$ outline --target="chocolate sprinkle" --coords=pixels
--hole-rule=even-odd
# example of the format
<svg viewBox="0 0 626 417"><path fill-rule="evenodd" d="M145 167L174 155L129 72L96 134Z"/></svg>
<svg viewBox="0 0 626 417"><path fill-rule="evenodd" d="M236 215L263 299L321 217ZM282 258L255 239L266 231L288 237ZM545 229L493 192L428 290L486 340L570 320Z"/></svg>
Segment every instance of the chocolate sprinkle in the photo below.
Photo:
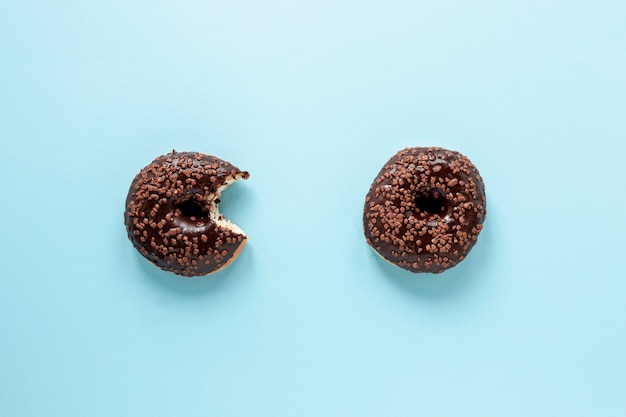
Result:
<svg viewBox="0 0 626 417"><path fill-rule="evenodd" d="M128 193L124 218L128 236L134 246L143 256L162 269L186 277L199 276L215 272L227 266L238 254L248 238L234 225L223 218L217 208L221 192L237 179L247 179L250 174L216 157L199 153L173 151L168 154L160 156L140 171L132 183Z"/></svg>
<svg viewBox="0 0 626 417"><path fill-rule="evenodd" d="M404 269L417 273L423 272L440 273L456 265L465 258L476 242L486 216L486 201L484 184L477 169L468 158L458 152L434 147L426 148L416 147L401 150L388 161L374 180L366 197L363 218L365 236L369 245L386 260Z"/></svg>

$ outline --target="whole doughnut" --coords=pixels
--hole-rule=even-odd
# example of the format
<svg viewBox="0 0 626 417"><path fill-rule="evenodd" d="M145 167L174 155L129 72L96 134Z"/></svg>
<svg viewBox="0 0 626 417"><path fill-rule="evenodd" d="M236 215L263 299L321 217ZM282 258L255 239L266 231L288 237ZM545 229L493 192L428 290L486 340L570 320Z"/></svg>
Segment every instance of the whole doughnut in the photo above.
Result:
<svg viewBox="0 0 626 417"><path fill-rule="evenodd" d="M414 147L401 150L388 161L374 180L366 197L363 218L365 236L369 245L386 260L404 269L417 273L423 272L440 273L454 266L464 259L476 242L486 216L486 201L484 184L478 170L468 158L458 152L436 147Z"/></svg>
<svg viewBox="0 0 626 417"><path fill-rule="evenodd" d="M218 211L219 198L223 190L239 179L247 179L250 174L214 156L193 152L173 152L158 157L135 177L128 192L124 217L128 237L138 251L151 262L162 269L185 277L200 276L216 272L228 266L238 255L247 241L247 236L239 227L225 219Z"/></svg>

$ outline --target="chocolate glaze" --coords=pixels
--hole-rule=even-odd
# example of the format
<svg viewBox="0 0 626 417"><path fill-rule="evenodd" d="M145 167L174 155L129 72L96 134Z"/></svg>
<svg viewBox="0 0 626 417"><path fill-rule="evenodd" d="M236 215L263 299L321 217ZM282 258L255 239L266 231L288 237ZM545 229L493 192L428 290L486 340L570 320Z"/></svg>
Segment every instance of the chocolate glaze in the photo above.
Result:
<svg viewBox="0 0 626 417"><path fill-rule="evenodd" d="M366 239L369 245L386 260L402 268L416 273L421 272L439 273L454 266L464 259L476 242L486 216L485 186L479 172L467 157L457 152L439 148L416 148L402 149L387 162L373 182L366 197L363 220Z"/></svg>
<svg viewBox="0 0 626 417"><path fill-rule="evenodd" d="M131 184L127 197L124 217L129 239L140 253L154 264L164 270L188 277L209 274L226 266L245 243L247 236L233 231L218 224L210 213L217 213L220 188L240 178L247 179L250 174L216 157L199 153L174 151L168 154L160 156L140 171Z"/></svg>

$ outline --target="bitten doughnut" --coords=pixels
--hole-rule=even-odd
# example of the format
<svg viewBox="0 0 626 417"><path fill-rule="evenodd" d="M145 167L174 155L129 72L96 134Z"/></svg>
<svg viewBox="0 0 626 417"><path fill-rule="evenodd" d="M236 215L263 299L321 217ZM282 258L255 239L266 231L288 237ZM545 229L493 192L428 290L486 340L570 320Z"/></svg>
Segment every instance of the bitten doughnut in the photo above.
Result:
<svg viewBox="0 0 626 417"><path fill-rule="evenodd" d="M228 186L240 179L248 179L248 173L217 157L200 153L172 151L168 154L160 156L140 171L131 184L126 201L124 218L129 240L142 255L161 269L186 277L199 276L214 273L228 266L238 255L247 241L247 236L239 227L224 218L218 209L220 195Z"/></svg>
<svg viewBox="0 0 626 417"><path fill-rule="evenodd" d="M417 273L425 272L440 273L456 265L466 257L476 242L486 216L486 200L484 183L477 169L468 158L458 152L434 147L415 147L401 150L388 161L374 180L366 197L363 218L365 236L369 245L386 260L404 269Z"/></svg>

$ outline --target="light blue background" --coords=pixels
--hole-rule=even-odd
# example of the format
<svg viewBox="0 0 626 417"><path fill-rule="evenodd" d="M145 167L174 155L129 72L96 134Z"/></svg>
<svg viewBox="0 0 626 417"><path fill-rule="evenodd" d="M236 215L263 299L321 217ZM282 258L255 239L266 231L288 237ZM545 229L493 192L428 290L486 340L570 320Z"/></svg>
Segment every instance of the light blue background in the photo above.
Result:
<svg viewBox="0 0 626 417"><path fill-rule="evenodd" d="M0 214L2 218L0 300L0 416L626 416L626 286L624 165L626 148L626 3L622 1L328 1L45 1L3 0L0 4ZM441 276L415 276L382 263L366 245L361 230L362 205L370 183L384 162L403 146L439 145L465 152L479 168L486 182L489 214L479 242L465 262ZM248 247L228 270L214 276L189 281L157 270L141 258L126 239L122 214L129 184L140 168L171 148L212 153L252 172L250 180L232 187L224 196L223 211L250 235Z"/></svg>

